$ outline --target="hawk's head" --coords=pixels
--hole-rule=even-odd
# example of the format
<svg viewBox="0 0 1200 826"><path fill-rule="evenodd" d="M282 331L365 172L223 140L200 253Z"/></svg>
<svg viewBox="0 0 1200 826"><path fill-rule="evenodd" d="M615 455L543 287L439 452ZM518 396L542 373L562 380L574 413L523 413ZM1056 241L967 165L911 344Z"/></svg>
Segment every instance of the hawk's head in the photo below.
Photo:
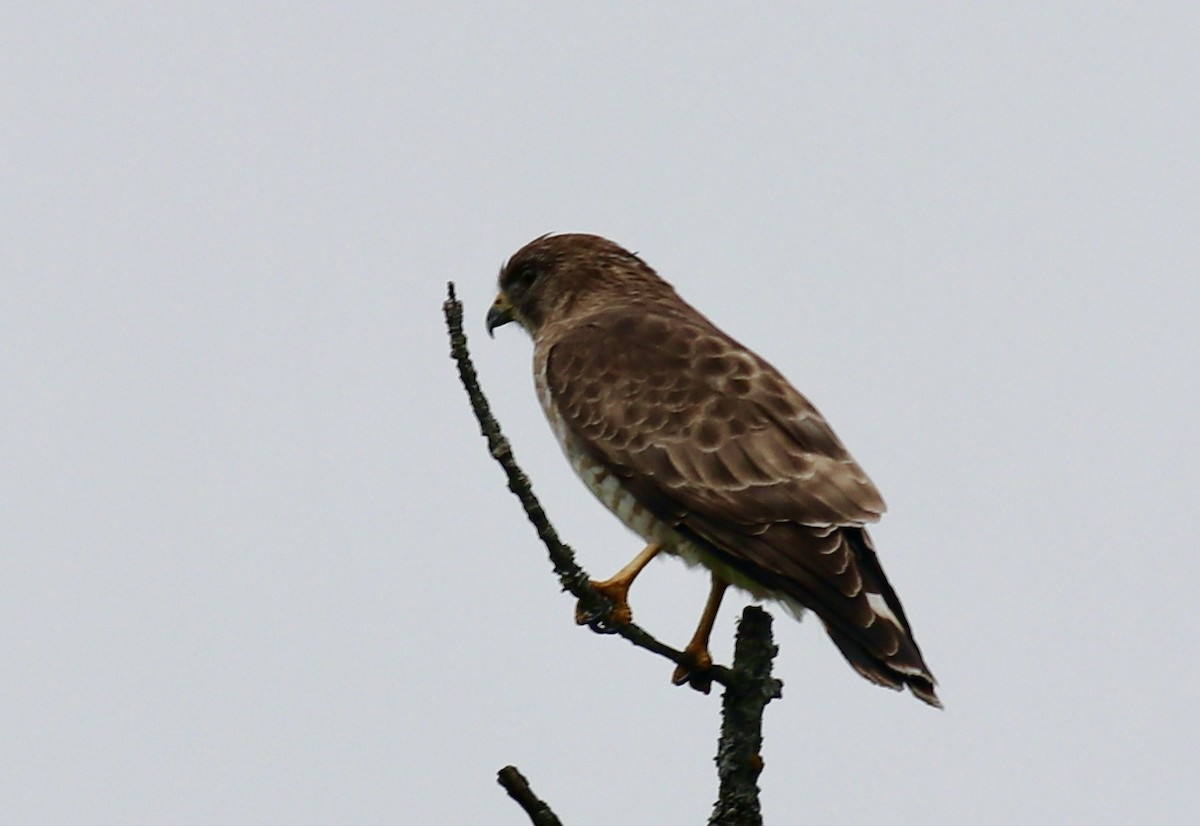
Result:
<svg viewBox="0 0 1200 826"><path fill-rule="evenodd" d="M496 328L514 320L535 337L547 323L584 316L596 310L673 293L672 288L635 254L602 237L585 234L560 234L539 237L516 252L500 271L499 291L487 315L486 327L490 335Z"/></svg>

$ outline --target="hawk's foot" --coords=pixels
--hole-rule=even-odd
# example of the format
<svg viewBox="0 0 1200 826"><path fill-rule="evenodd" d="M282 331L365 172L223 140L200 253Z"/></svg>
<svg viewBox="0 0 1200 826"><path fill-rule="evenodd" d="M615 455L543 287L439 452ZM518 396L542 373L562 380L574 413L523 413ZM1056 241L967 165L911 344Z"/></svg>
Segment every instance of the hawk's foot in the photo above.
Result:
<svg viewBox="0 0 1200 826"><path fill-rule="evenodd" d="M687 683L691 688L705 694L710 693L712 684L711 671L713 660L707 648L697 648L690 645L683 651L685 662L678 664L672 675L672 684L679 686Z"/></svg>
<svg viewBox="0 0 1200 826"><path fill-rule="evenodd" d="M711 692L711 672L713 661L708 649L708 645L712 630L723 596L729 584L723 579L713 572L710 592L701 618L691 639L682 651L683 658L672 675L672 682L676 685L689 684L692 688L705 694Z"/></svg>
<svg viewBox="0 0 1200 826"><path fill-rule="evenodd" d="M608 612L603 614L585 607L583 599L578 602L575 614L575 622L580 625L588 625L598 630L629 624L632 620L632 613L627 600L630 581L614 579L590 582L592 588L608 599L612 606Z"/></svg>
<svg viewBox="0 0 1200 826"><path fill-rule="evenodd" d="M582 599L577 607L575 619L577 624L590 626L594 631L610 633L617 627L631 623L632 614L627 601L628 590L640 572L661 550L661 545L651 542L634 559L609 579L602 581L590 581L591 586L606 598L613 605L606 614L585 607Z"/></svg>

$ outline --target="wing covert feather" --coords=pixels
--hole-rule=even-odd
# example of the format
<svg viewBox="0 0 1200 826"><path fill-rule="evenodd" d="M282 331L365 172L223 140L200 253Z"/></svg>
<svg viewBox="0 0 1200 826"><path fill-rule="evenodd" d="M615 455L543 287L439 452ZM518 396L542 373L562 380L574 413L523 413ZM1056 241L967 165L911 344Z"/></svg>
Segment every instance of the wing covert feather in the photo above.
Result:
<svg viewBox="0 0 1200 826"><path fill-rule="evenodd" d="M788 522L811 527L858 526L878 520L885 507L878 492L813 406L783 379L774 368L701 319L632 313L627 310L599 314L554 339L546 358L546 383L563 424L591 455L624 477L638 477L638 488L686 521L690 513L708 527L752 532L763 525Z"/></svg>

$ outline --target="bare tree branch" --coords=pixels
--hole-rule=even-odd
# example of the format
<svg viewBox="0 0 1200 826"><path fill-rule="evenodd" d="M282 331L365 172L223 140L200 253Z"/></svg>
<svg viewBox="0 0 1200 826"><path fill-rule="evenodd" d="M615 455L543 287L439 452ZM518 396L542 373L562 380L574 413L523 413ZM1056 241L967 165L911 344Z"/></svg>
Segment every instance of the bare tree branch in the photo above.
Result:
<svg viewBox="0 0 1200 826"><path fill-rule="evenodd" d="M550 808L548 804L538 798L533 792L526 779L515 766L506 766L498 772L498 782L506 791L513 800L517 802L527 814L534 826L562 826L561 821Z"/></svg>
<svg viewBox="0 0 1200 826"><path fill-rule="evenodd" d="M664 657L678 664L689 665L690 661L683 652L664 644L634 623L612 625L604 622L612 607L607 599L593 588L585 571L576 563L573 550L561 541L532 490L531 482L515 461L511 447L490 410L490 406L480 386L477 373L471 361L462 322L462 304L457 299L453 282L449 282L443 309L451 343L451 356L456 362L460 378L492 455L505 471L509 488L517 497L546 548L563 588L578 598L586 615L600 618L588 625L598 633L617 634L635 645ZM731 678L729 668L714 664L704 675L727 686Z"/></svg>
<svg viewBox="0 0 1200 826"><path fill-rule="evenodd" d="M761 756L763 710L770 700L781 696L781 682L771 676L771 663L777 651L772 640L770 614L751 605L745 609L738 627L733 669L715 665L702 676L723 683L722 724L716 760L720 782L718 795L709 826L762 826L757 780L764 766ZM691 663L682 652L664 644L633 623L611 624L606 621L612 606L606 598L592 587L589 577L576 562L572 549L561 541L532 490L531 482L517 464L508 442L491 412L470 358L462 323L462 308L451 281L443 308L457 370L491 454L506 472L509 488L517 497L546 548L563 588L577 597L586 615L602 618L589 623L594 631L620 635L635 645L684 665ZM510 765L499 772L498 781L522 807L536 826L562 826L546 803L536 797L520 772Z"/></svg>
<svg viewBox="0 0 1200 826"><path fill-rule="evenodd" d="M722 725L716 760L720 780L719 795L709 822L710 826L762 826L757 780L764 766L761 755L763 711L769 700L782 697L782 683L771 676L772 661L778 649L773 643L771 630L772 618L767 612L755 606L746 606L738 626L732 673L736 679L727 684L722 701Z"/></svg>

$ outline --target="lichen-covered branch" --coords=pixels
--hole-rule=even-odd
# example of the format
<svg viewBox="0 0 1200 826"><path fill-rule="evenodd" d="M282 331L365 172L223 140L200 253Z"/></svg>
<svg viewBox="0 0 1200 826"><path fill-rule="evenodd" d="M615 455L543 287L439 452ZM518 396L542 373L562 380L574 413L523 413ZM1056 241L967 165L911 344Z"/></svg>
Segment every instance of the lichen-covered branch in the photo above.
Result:
<svg viewBox="0 0 1200 826"><path fill-rule="evenodd" d="M732 675L734 679L727 684L722 701L722 724L716 759L719 777L719 795L709 822L710 826L761 826L762 821L757 781L764 765L761 755L763 710L770 700L781 697L782 683L771 676L772 661L777 651L772 639L770 614L755 606L746 606L738 626Z"/></svg>
<svg viewBox="0 0 1200 826"><path fill-rule="evenodd" d="M548 805L534 794L525 777L513 766L506 766L498 772L497 780L510 796L526 812L534 826L562 826L561 822Z"/></svg>

